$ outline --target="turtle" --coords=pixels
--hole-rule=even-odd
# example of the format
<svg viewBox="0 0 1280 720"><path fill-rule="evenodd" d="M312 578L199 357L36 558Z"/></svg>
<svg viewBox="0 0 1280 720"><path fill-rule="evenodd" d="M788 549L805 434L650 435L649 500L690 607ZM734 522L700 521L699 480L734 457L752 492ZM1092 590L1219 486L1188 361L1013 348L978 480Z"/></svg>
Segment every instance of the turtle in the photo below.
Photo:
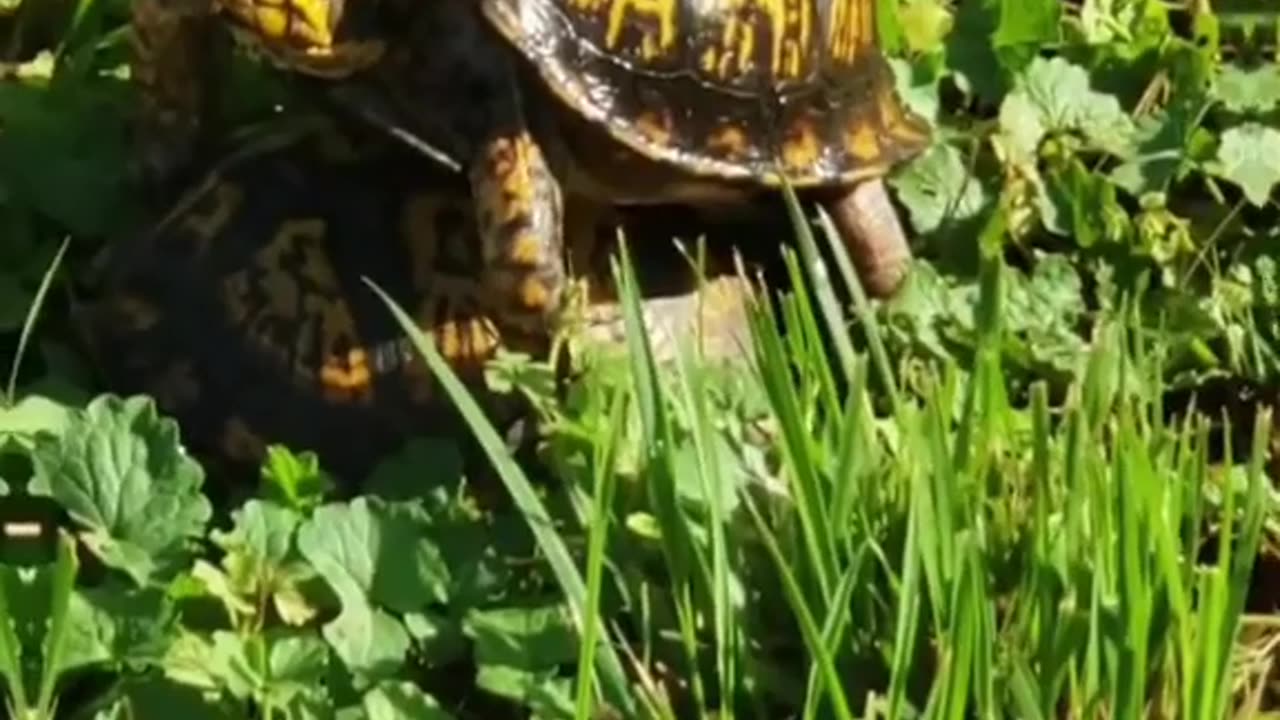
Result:
<svg viewBox="0 0 1280 720"><path fill-rule="evenodd" d="M185 177L183 171L199 166L198 145L206 139L207 121L214 107L215 79L225 57L228 33L234 45L280 69L311 77L335 79L349 76L375 64L385 52L385 41L379 32L379 11L399 0L359 0L353 4L339 0L132 0L130 11L130 76L140 102L135 125L138 152L135 170L148 189L159 189L170 181Z"/></svg>
<svg viewBox="0 0 1280 720"><path fill-rule="evenodd" d="M75 313L87 350L112 393L152 395L161 411L175 418L193 451L230 472L255 473L269 442L317 452L326 469L341 479L363 478L375 462L414 435L458 436L469 432L387 309L361 278L371 278L415 319L497 423L512 423L524 411L517 399L485 391L483 367L500 349L545 354L550 337L504 332L486 313L475 267L480 261L470 188L462 177L387 143L355 141L337 132L309 130L249 145L219 164L145 230L104 247L96 259L90 297ZM744 310L749 287L731 269L736 258L722 241L718 267L709 263L704 291L692 271L679 272L677 260L637 258L646 318L660 359L670 356L674 338L702 328L708 357L739 357L748 333ZM659 235L691 222L672 207L668 221L655 223L653 214L628 217L604 206L593 223L570 235L588 284L582 337L615 345L623 340L621 312L606 272L618 231L636 234L653 257ZM708 229L730 239L743 228L705 222Z"/></svg>
<svg viewBox="0 0 1280 720"><path fill-rule="evenodd" d="M388 42L383 57L365 72L325 85L325 93L341 107L358 108L374 103L396 132L408 131L448 156L469 177L484 256L481 278L494 318L522 329L553 326L564 296L563 236L579 202L636 205L683 203L707 207L738 205L788 184L825 207L855 261L865 289L874 297L893 296L905 279L912 254L883 180L890 170L927 148L932 139L929 122L899 98L892 69L876 43L878 0L779 0L775 2L674 0L437 0L423 4Z"/></svg>

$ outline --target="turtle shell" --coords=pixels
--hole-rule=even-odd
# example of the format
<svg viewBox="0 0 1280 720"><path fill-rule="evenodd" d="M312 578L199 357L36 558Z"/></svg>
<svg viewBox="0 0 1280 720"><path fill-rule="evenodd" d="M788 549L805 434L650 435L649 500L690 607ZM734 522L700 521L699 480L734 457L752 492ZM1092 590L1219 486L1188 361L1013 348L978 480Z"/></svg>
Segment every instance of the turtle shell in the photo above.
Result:
<svg viewBox="0 0 1280 720"><path fill-rule="evenodd" d="M149 231L107 248L99 262L98 299L81 311L81 325L111 391L152 394L163 411L177 418L188 442L201 453L237 465L257 465L268 442L281 442L296 450L316 450L327 468L339 474L357 473L411 434L428 434L457 425L453 410L381 301L362 280L369 277L419 322L464 380L478 387L483 364L500 345L494 326L480 313L472 278L478 262L469 198L457 179L425 163L371 154L357 158L315 140L242 155L211 174Z"/></svg>
<svg viewBox="0 0 1280 720"><path fill-rule="evenodd" d="M501 348L537 354L545 350L551 338L499 336L478 294L481 244L475 239L474 208L465 179L392 144L349 146L342 137L326 132L246 149L211 173L148 231L107 247L99 259L94 301L78 310L83 334L110 392L153 395L162 411L176 418L190 447L205 458L246 471L255 470L269 442L317 452L326 468L342 477L356 478L412 436L470 434L365 277L373 281L411 315L499 424L518 416L520 402L484 391L483 366ZM656 238L684 220L680 215L666 222L626 221L603 210L575 236L580 269L594 277L608 277L608 254L620 223L656 250ZM690 303L660 304L652 314L674 336L695 317L684 311L693 306L726 338L745 331L745 319L732 313L741 297L721 291L706 310ZM644 292L678 296L696 284L673 243L669 254L647 251L640 272ZM613 295L606 284L599 284L598 303L590 314L597 338L620 339L620 313L607 311ZM731 257L723 253L722 269L731 272Z"/></svg>
<svg viewBox="0 0 1280 720"><path fill-rule="evenodd" d="M385 41L376 29L375 2L363 2L350 9L344 0L215 0L215 6L227 20L233 35L242 47L266 59L278 67L324 78L343 78L373 65L385 51Z"/></svg>
<svg viewBox="0 0 1280 720"><path fill-rule="evenodd" d="M778 185L779 171L796 187L847 184L885 174L894 164L922 150L929 141L928 123L905 107L896 94L892 72L876 44L876 0L480 0L489 22L531 62L544 82L573 112L646 157L670 163L697 175Z"/></svg>

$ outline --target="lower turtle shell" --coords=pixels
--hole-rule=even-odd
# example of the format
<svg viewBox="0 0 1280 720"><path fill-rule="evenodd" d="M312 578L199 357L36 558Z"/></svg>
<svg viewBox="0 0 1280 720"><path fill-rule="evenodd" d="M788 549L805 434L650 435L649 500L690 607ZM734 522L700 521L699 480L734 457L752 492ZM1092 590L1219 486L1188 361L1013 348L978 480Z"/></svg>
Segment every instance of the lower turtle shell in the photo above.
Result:
<svg viewBox="0 0 1280 720"><path fill-rule="evenodd" d="M538 354L547 347L548 337L499 337L478 296L479 245L465 180L396 147L349 149L328 134L235 158L213 172L150 230L106 249L99 261L98 297L78 311L85 338L112 392L151 394L165 413L177 418L186 442L199 455L244 471L256 469L268 442L318 452L323 466L340 477L357 480L412 436L470 434L364 277L371 279L417 320L497 422L516 418L522 407L512 398L483 392L483 365L501 347ZM593 255L584 258L585 272L606 278L618 221L645 251L638 260L643 292L677 296L693 287L693 277L670 239L677 229L701 231L687 211L651 209L642 215L603 215L593 230ZM733 272L728 250L748 219L720 224L722 243L712 242L713 272ZM725 331L737 331L744 320L734 315ZM742 298L730 293L721 304L726 309ZM679 311L660 310L680 322ZM596 333L616 342L619 333Z"/></svg>

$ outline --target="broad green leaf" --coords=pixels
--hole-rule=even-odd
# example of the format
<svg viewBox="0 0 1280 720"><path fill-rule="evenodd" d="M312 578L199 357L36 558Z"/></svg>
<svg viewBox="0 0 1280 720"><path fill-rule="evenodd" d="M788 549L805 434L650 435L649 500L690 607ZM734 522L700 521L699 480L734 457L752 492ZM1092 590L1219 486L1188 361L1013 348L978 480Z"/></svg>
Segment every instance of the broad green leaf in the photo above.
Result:
<svg viewBox="0 0 1280 720"><path fill-rule="evenodd" d="M947 220L967 219L975 216L987 201L987 196L977 177L971 174L960 152L951 144L939 143L932 147L902 172L895 175L890 182L909 211L913 228L920 233L933 233Z"/></svg>
<svg viewBox="0 0 1280 720"><path fill-rule="evenodd" d="M298 547L303 555L335 591L343 606L339 616L325 625L322 632L349 669L366 679L385 677L399 668L409 647L409 637L403 625L380 608L387 607L404 613L447 600L448 571L437 548L420 535L419 528L406 515L393 513L382 501L361 496L349 504L331 504L318 508L298 532Z"/></svg>
<svg viewBox="0 0 1280 720"><path fill-rule="evenodd" d="M1261 207L1266 203L1276 184L1280 182L1280 130L1257 123L1247 123L1227 130L1222 135L1217 157L1211 169L1218 175L1240 186L1248 200L1255 205Z"/></svg>
<svg viewBox="0 0 1280 720"><path fill-rule="evenodd" d="M99 83L70 90L53 85L49 90L6 81L0 85L0 125L6 130L0 134L0 181L20 200L78 234L99 235L119 227L119 223L130 219L135 208L126 192L125 105L116 91L122 87Z"/></svg>
<svg viewBox="0 0 1280 720"><path fill-rule="evenodd" d="M423 536L419 528L406 516L394 512L377 498L359 497L349 504L335 503L319 507L298 531L298 545L303 555L341 596L346 592L357 592L376 604L400 612L414 611L433 603L444 603L447 599L448 570L437 547Z"/></svg>
<svg viewBox="0 0 1280 720"><path fill-rule="evenodd" d="M540 720L568 720L574 716L571 681L552 670L534 672L504 665L484 665L479 668L476 675L476 685L489 693L521 703L532 711L531 717Z"/></svg>
<svg viewBox="0 0 1280 720"><path fill-rule="evenodd" d="M190 556L190 542L201 535L213 509L199 490L204 478L202 468L181 450L176 423L157 414L153 400L142 396L124 399L109 395L96 398L86 409L74 411L61 436L39 435L33 456L34 470L31 493L53 496L85 530L81 538L107 564L129 574L141 586L157 575L167 575Z"/></svg>
<svg viewBox="0 0 1280 720"><path fill-rule="evenodd" d="M202 561L197 562L196 573L214 596L220 598L230 613L248 615L262 609L255 607L257 597L269 596L276 610L286 623L300 625L311 619L317 612L297 586L315 574L294 550L294 534L301 522L301 516L293 510L271 501L252 499L233 513L233 529L226 533L215 531L211 534L212 540L226 553L221 562L221 571Z"/></svg>
<svg viewBox="0 0 1280 720"><path fill-rule="evenodd" d="M365 491L388 501L420 499L425 497L440 498L445 491L454 491L462 477L462 460L455 444L442 439L430 438L415 438L406 443L399 451L385 458L375 467L364 487Z"/></svg>
<svg viewBox="0 0 1280 720"><path fill-rule="evenodd" d="M170 648L163 665L166 676L185 685L227 695L232 698L283 707L298 703L304 706L326 703L323 681L327 671L328 653L325 644L313 631L275 631L245 636L217 629L207 637L194 633L183 633Z"/></svg>
<svg viewBox="0 0 1280 720"><path fill-rule="evenodd" d="M1001 0L1000 5L1000 14L999 23L993 36L993 43L995 47L1032 45L1037 46L1053 43L1058 38L1060 9L1059 0Z"/></svg>
<svg viewBox="0 0 1280 720"><path fill-rule="evenodd" d="M909 51L920 53L932 53L940 50L946 37L953 25L953 17L948 7L939 0L907 0L897 8L903 38Z"/></svg>
<svg viewBox="0 0 1280 720"><path fill-rule="evenodd" d="M162 676L149 675L140 677L127 675L122 677L118 692L118 698L111 706L106 717L122 720L149 717L180 717L186 720L239 720L242 715L235 706L202 696L198 689L174 682Z"/></svg>
<svg viewBox="0 0 1280 720"><path fill-rule="evenodd" d="M43 432L59 435L64 433L72 413L72 409L43 395L29 395L10 407L0 407L0 441L7 437L12 437L25 447L31 447L37 434Z"/></svg>
<svg viewBox="0 0 1280 720"><path fill-rule="evenodd" d="M359 597L344 597L342 609L338 617L323 626L322 633L346 667L356 675L357 686L379 679L390 677L400 671L410 646L410 639L402 623L382 610L372 606Z"/></svg>
<svg viewBox="0 0 1280 720"><path fill-rule="evenodd" d="M259 573L263 566L279 565L285 561L293 547L293 535L301 520L299 514L287 507L255 498L250 500L242 507L232 512L233 527L230 532L213 531L210 536L216 544L228 552L238 552L244 556L244 562L255 564L247 569Z"/></svg>
<svg viewBox="0 0 1280 720"><path fill-rule="evenodd" d="M269 661L269 692L266 697L274 704L286 706L302 698L320 699L325 693L323 684L328 667L329 654L325 642L312 631L291 631L287 634L273 632L269 637L270 648Z"/></svg>
<svg viewBox="0 0 1280 720"><path fill-rule="evenodd" d="M77 591L71 598L64 665L67 669L106 663L113 667L120 667L127 663L139 666L159 665L174 637L175 617L172 604L160 588L135 589L111 584Z"/></svg>
<svg viewBox="0 0 1280 720"><path fill-rule="evenodd" d="M1004 95L1011 78L1010 74L1001 63L993 47L992 36L996 30L999 18L999 3L995 0L972 0L957 5L954 28L947 37L947 64L956 74L961 88L974 94L985 103L998 104Z"/></svg>
<svg viewBox="0 0 1280 720"><path fill-rule="evenodd" d="M1000 112L1000 124L1006 147L1016 161L1029 162L1036 157L1040 143L1047 135L1068 132L1079 133L1094 148L1121 155L1131 149L1135 133L1134 125L1115 97L1092 90L1087 72L1083 68L1060 57L1050 59L1036 58L1019 78L1015 88L1002 102Z"/></svg>
<svg viewBox="0 0 1280 720"><path fill-rule="evenodd" d="M454 716L442 708L434 698L424 693L411 683L403 682L384 682L366 692L361 702L368 720L453 720Z"/></svg>
<svg viewBox="0 0 1280 720"><path fill-rule="evenodd" d="M1269 112L1280 104L1280 65L1271 63L1248 69L1241 68L1235 65L1225 65L1220 70L1213 89L1213 95L1228 109L1234 112L1263 114Z"/></svg>
<svg viewBox="0 0 1280 720"><path fill-rule="evenodd" d="M505 608L490 610L476 610L469 614L465 624L466 632L475 642L475 658L480 665L504 665L531 671L545 669L572 662L577 655L577 638L566 606L557 604L535 608Z"/></svg>
<svg viewBox="0 0 1280 720"><path fill-rule="evenodd" d="M1113 43L1111 48L1123 53L1130 48L1141 48L1149 46L1158 37L1164 37L1168 32L1168 25L1164 15L1164 10L1159 0L1084 0L1080 13L1080 27L1086 43L1098 45Z"/></svg>

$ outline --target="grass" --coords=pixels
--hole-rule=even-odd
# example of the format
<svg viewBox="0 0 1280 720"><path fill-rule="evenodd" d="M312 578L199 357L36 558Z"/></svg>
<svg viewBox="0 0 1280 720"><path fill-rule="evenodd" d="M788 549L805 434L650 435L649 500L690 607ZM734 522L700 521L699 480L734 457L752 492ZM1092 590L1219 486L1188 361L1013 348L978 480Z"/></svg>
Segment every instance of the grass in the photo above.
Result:
<svg viewBox="0 0 1280 720"><path fill-rule="evenodd" d="M664 717L774 717L765 708L805 717L1147 717L1253 717L1262 696L1239 697L1233 662L1253 566L1273 497L1262 474L1271 415L1258 416L1246 465L1221 469L1235 480L1219 489L1220 506L1209 509L1202 494L1211 488L1208 425L1202 415L1170 424L1163 419L1159 348L1145 347L1124 310L1098 327L1091 352L1061 407L1050 409L1044 383L1033 384L1027 407L1011 406L1000 367L1001 263L990 260L977 313L983 318L977 366L959 383L955 367L940 367L927 397L899 400L889 418L874 418L867 403L866 356L843 344L840 360L827 356L803 290L808 278L792 263L798 293L783 301L796 341L779 335L766 294L753 313L754 362L748 379L765 395L778 459L772 477L733 482L740 469L716 460L709 449L723 435L707 402L706 373L686 352L663 383L637 325L637 301L626 263L619 278L629 307L631 383L601 406L613 428L624 406L639 414L645 491L668 576L662 598L673 614L687 696L679 706L643 683L638 691ZM467 413L514 498L528 496L526 482L430 345L397 308L397 318ZM590 552L581 561L598 584L608 554L630 555L604 543L613 493L597 463L591 477L576 478L591 493ZM540 509L525 513L567 596L579 608L583 582ZM781 642L804 689L782 701L752 674L772 644ZM816 272L825 327L839 329L849 322ZM656 649L635 637L611 636L631 657L653 657ZM588 454L607 467L616 437L593 438ZM889 680L860 697L851 678L878 674ZM598 664L604 686L617 689L616 664ZM860 319L876 337L875 320L863 304ZM781 601L789 613L771 617L763 608ZM1202 554L1210 525L1217 557ZM811 236L800 245L809 258L818 257ZM882 348L877 365L892 384ZM591 717L580 701L576 718Z"/></svg>

